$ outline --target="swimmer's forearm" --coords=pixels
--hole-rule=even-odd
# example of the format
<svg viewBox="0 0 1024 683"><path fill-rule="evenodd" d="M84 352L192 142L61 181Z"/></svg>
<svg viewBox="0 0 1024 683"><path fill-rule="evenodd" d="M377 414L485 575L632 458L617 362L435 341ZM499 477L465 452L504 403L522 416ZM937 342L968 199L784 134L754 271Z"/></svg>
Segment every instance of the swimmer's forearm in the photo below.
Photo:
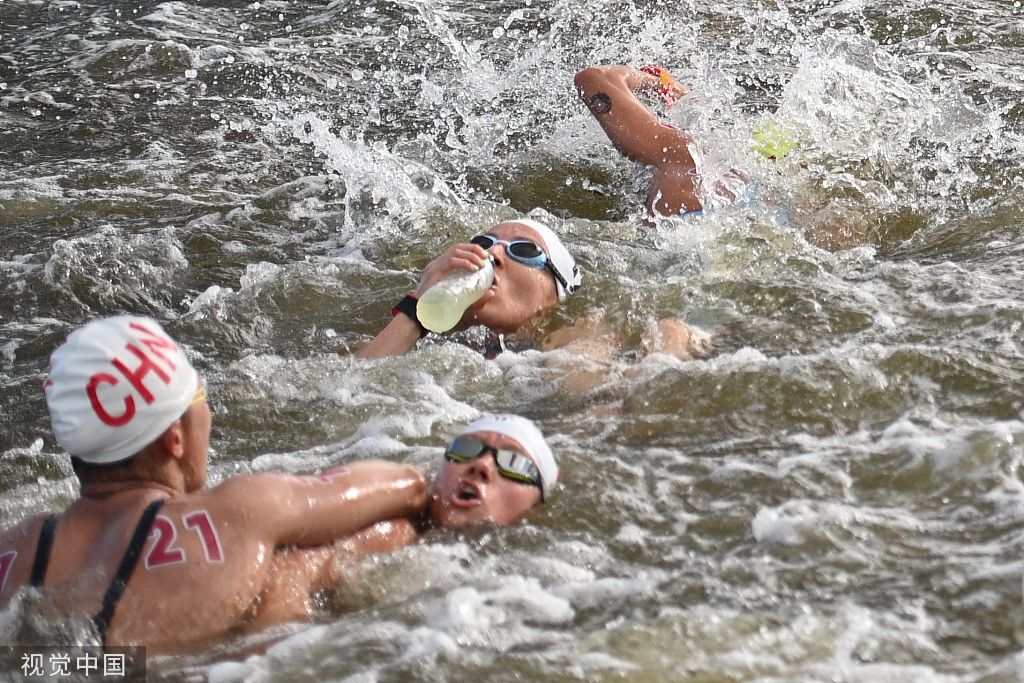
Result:
<svg viewBox="0 0 1024 683"><path fill-rule="evenodd" d="M350 568L349 560L367 555L394 551L416 542L420 537L414 525L408 518L397 518L378 522L333 543L311 546L292 546L274 553L272 578L268 599L279 594L303 605L310 592L336 586L348 579L347 572Z"/></svg>
<svg viewBox="0 0 1024 683"><path fill-rule="evenodd" d="M361 358L377 358L402 355L412 349L420 338L420 329L416 322L404 314L400 314L395 316L383 330L372 340L358 350L355 355Z"/></svg>
<svg viewBox="0 0 1024 683"><path fill-rule="evenodd" d="M365 460L311 475L259 474L230 478L213 490L217 497L237 502L229 508L229 517L250 531L253 539L271 549L293 546L316 546L335 542L381 521L418 515L426 509L428 498L426 479L417 467L380 460Z"/></svg>
<svg viewBox="0 0 1024 683"><path fill-rule="evenodd" d="M657 88L660 84L659 79L629 66L621 65L605 65L589 67L576 75L576 85L581 91L588 90L597 91L611 87L620 86L634 93L646 89Z"/></svg>
<svg viewBox="0 0 1024 683"><path fill-rule="evenodd" d="M659 167L678 164L686 168L692 168L693 164L688 148L690 137L672 126L665 125L627 88L627 79L643 76L651 78L657 84L660 80L631 68L622 66L601 66L588 68L578 73L575 80L581 98L602 127L617 150L631 160Z"/></svg>
<svg viewBox="0 0 1024 683"><path fill-rule="evenodd" d="M642 336L642 347L646 355L657 353L673 355L681 360L687 360L704 356L713 345L713 334L676 318L664 318L649 325Z"/></svg>
<svg viewBox="0 0 1024 683"><path fill-rule="evenodd" d="M412 521L407 518L395 518L376 523L334 544L335 551L347 556L359 556L370 554L393 551L417 541L419 535ZM336 581L337 577L330 577Z"/></svg>
<svg viewBox="0 0 1024 683"><path fill-rule="evenodd" d="M631 67L622 66L618 67L622 71L616 73L616 78L621 78L626 87L631 91L635 93L645 90L650 91L656 91L661 84L661 80L656 77Z"/></svg>
<svg viewBox="0 0 1024 683"><path fill-rule="evenodd" d="M317 545L333 542L381 521L419 514L427 504L427 483L418 468L384 461L363 461L310 477L292 477L277 495L281 509L279 517L277 545Z"/></svg>

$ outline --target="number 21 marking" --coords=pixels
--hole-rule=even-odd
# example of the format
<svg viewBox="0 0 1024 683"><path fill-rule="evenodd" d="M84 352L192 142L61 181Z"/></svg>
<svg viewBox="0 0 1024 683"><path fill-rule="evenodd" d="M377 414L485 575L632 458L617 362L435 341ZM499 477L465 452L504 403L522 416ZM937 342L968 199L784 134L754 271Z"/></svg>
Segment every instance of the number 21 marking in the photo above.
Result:
<svg viewBox="0 0 1024 683"><path fill-rule="evenodd" d="M172 521L160 514L154 520L150 535L157 538L146 557L145 564L147 570L161 565L183 563L186 559L186 555L183 549L172 547L177 537L177 531Z"/></svg>
<svg viewBox="0 0 1024 683"><path fill-rule="evenodd" d="M223 563L223 555L220 541L208 511L202 510L190 514L184 517L184 522L186 527L196 530L199 535L205 550L207 562Z"/></svg>
<svg viewBox="0 0 1024 683"><path fill-rule="evenodd" d="M10 570L17 555L17 551L10 551L1 555L0 556L0 592L2 592L7 580Z"/></svg>
<svg viewBox="0 0 1024 683"><path fill-rule="evenodd" d="M175 547L178 531L173 521L160 514L154 521L150 536L156 538L145 560L146 569L151 569L162 565L182 563L186 561L187 556L184 548ZM183 518L183 526L196 532L204 548L207 562L222 563L224 557L221 543L210 515L205 509L186 514Z"/></svg>

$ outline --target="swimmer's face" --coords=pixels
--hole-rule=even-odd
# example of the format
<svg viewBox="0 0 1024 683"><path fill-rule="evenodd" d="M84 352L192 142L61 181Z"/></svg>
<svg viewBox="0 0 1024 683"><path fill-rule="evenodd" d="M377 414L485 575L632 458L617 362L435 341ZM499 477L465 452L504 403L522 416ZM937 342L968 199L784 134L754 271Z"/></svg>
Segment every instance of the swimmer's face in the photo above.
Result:
<svg viewBox="0 0 1024 683"><path fill-rule="evenodd" d="M541 501L541 491L538 486L509 479L499 473L495 459L489 451L469 463L458 463L444 460L434 482L429 507L431 518L437 527L456 528L489 521L504 525L514 524ZM473 437L494 448L514 450L524 454L528 453L519 442L505 435L488 431L472 433Z"/></svg>
<svg viewBox="0 0 1024 683"><path fill-rule="evenodd" d="M496 244L489 250L495 261L495 281L491 289L492 294L486 295L476 304L468 309L462 320L465 325L483 325L499 332L513 332L541 312L557 306L559 302L555 278L548 268L533 268L511 258L506 254L504 245ZM498 224L486 232L506 241L527 240L535 242L547 252L547 245L532 227L513 221Z"/></svg>

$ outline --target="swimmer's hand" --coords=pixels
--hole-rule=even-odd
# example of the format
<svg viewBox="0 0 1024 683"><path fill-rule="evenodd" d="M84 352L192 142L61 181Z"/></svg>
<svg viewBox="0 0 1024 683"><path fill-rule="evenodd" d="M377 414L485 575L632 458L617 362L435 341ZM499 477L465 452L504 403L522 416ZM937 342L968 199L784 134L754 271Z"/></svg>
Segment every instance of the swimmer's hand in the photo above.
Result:
<svg viewBox="0 0 1024 683"><path fill-rule="evenodd" d="M425 292L440 281L452 274L461 270L471 273L479 271L486 263L489 257L488 252L478 245L467 243L461 243L452 246L425 267L414 294L417 299L421 298ZM492 291L488 291L480 301L485 301L494 295Z"/></svg>
<svg viewBox="0 0 1024 683"><path fill-rule="evenodd" d="M449 275L459 272L476 273L487 261L488 253L478 245L463 243L451 247L425 267L415 290L409 293L418 300L433 286ZM374 338L357 350L355 355L361 358L378 358L389 356L401 355L412 349L425 333L425 329L413 318L408 315L396 315L394 310L392 319ZM495 288L491 287L477 302L479 306L491 300L495 294Z"/></svg>
<svg viewBox="0 0 1024 683"><path fill-rule="evenodd" d="M644 91L659 95L671 109L675 101L689 94L689 88L675 79L664 67L649 65L643 67L637 71L636 91Z"/></svg>
<svg viewBox="0 0 1024 683"><path fill-rule="evenodd" d="M662 96L671 98L673 100L677 100L689 94L690 90L687 86L673 79L671 83L667 87L667 92Z"/></svg>

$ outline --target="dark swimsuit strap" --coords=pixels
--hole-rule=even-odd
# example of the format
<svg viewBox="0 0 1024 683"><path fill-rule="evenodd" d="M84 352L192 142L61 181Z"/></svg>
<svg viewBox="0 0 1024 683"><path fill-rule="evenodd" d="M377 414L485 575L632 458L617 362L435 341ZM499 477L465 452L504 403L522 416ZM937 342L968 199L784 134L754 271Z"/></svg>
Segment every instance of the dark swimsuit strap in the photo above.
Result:
<svg viewBox="0 0 1024 683"><path fill-rule="evenodd" d="M490 339L486 342L483 351L484 357L490 360L495 358L502 353L507 351L514 352L521 352L531 350L542 350L541 344L531 339L523 337L510 335L498 334L497 336Z"/></svg>
<svg viewBox="0 0 1024 683"><path fill-rule="evenodd" d="M56 527L61 517L57 514L51 514L44 521L37 546L37 550L32 567L29 585L33 587L41 587L45 580L54 540Z"/></svg>
<svg viewBox="0 0 1024 683"><path fill-rule="evenodd" d="M158 499L149 504L141 516L121 562L104 597L101 610L93 617L93 621L99 633L101 644L106 645L106 636L118 604L126 589L128 583L133 573L156 516L166 500Z"/></svg>

